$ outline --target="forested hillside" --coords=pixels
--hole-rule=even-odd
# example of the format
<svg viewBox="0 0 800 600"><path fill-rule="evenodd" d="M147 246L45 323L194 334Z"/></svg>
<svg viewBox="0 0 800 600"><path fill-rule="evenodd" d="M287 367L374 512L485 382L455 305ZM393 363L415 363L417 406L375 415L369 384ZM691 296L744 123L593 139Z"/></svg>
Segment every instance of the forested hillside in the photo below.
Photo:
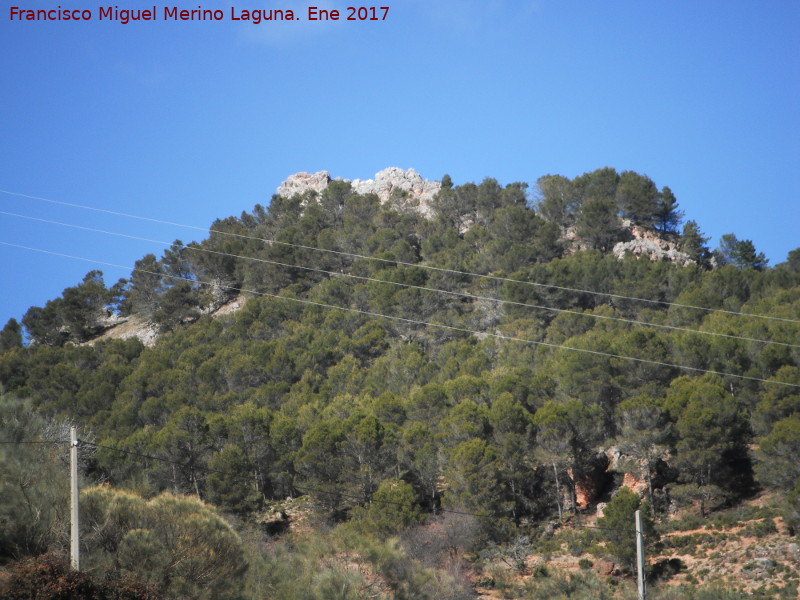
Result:
<svg viewBox="0 0 800 600"><path fill-rule="evenodd" d="M774 267L749 242L729 233L713 251L698 224L685 218L673 193L642 175L605 168L574 178L544 175L531 192L522 182L502 186L492 179L455 186L445 175L428 219L397 192L388 202L354 193L349 183L334 180L319 194L272 197L269 207L213 222L208 238L142 257L128 279L108 285L97 270L55 299L7 323L0 336L1 442L0 479L0 560L15 568L15 582L34 577L16 561L65 549L68 511L61 464L67 445L21 442L58 442L67 424L79 425L86 486L84 516L89 573L125 576L114 584L146 598L468 598L492 584L480 570L500 557L515 564L561 525L594 515L600 502L617 529L639 507L658 525L689 513L703 522L765 491L781 499L774 512L787 543L797 543L800 518L800 247ZM549 571L511 598L628 597L629 587L607 584L587 571L570 578ZM598 530L580 549L616 562L623 582L631 567L628 544ZM611 252L643 232L670 245L679 262ZM160 337L152 348L135 339L96 339L123 318L153 325ZM182 536L210 553L186 558L176 549ZM797 565L774 593L797 595ZM215 312L236 299L240 310ZM163 533L166 521L182 532Z"/></svg>

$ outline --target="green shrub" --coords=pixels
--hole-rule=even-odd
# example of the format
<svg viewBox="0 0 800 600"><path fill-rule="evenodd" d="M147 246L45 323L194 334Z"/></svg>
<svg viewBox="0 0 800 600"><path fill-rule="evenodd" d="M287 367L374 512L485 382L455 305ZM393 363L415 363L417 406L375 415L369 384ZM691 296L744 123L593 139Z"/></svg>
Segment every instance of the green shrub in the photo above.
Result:
<svg viewBox="0 0 800 600"><path fill-rule="evenodd" d="M113 599L118 600L157 600L161 598L151 587L131 579L112 576L99 580L84 572L73 571L64 557L47 554L10 564L6 568L5 588L0 582L0 594L6 600L60 600L64 599L97 600Z"/></svg>
<svg viewBox="0 0 800 600"><path fill-rule="evenodd" d="M549 571L547 565L544 563L539 563L533 568L532 573L533 578L544 578L549 577Z"/></svg>
<svg viewBox="0 0 800 600"><path fill-rule="evenodd" d="M669 559L663 559L650 566L648 570L648 578L654 580L666 580L686 569L686 565L681 559L675 558L671 558Z"/></svg>
<svg viewBox="0 0 800 600"><path fill-rule="evenodd" d="M749 522L743 531L744 535L751 536L758 538L762 538L771 534L777 533L777 529L774 522L771 518L767 518L760 521Z"/></svg>

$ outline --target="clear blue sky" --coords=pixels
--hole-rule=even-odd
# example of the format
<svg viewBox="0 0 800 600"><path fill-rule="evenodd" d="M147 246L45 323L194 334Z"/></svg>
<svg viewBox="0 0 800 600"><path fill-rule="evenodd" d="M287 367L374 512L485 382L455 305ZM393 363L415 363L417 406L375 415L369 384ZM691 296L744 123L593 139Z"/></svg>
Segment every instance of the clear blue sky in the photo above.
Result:
<svg viewBox="0 0 800 600"><path fill-rule="evenodd" d="M201 5L226 12L222 22L97 22L97 1L61 0L62 7L94 10L94 22L11 22L8 7L53 8L59 4L42 0L8 0L0 12L0 189L205 227L215 218L238 214L268 200L283 179L293 172L325 170L346 178L368 178L386 166L412 167L431 180L449 172L456 184L492 176L504 184L556 172L571 177L605 166L641 172L672 188L688 218L697 220L714 247L725 232L750 240L776 265L800 244L800 204L796 180L800 170L800 3L795 0L760 2L724 1L382 0L390 9L387 21L319 23L302 21L253 24L228 20L231 8L292 8L304 15L309 4L344 9L346 2L214 0ZM0 245L0 325L78 283L88 270L101 267L109 285L130 272ZM164 247L0 215L0 241L127 265L149 252L159 255ZM0 194L0 210L170 241L202 239L202 232L153 225ZM120 7L141 8L153 3L119 0ZM195 9L198 0L176 6Z"/></svg>

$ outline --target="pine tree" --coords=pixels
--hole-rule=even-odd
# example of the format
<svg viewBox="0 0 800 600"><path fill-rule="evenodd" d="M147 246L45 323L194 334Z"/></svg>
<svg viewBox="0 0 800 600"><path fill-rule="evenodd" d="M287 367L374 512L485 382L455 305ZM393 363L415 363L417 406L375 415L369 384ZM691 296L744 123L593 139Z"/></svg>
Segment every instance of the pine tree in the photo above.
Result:
<svg viewBox="0 0 800 600"><path fill-rule="evenodd" d="M702 234L698 224L694 221L690 219L684 226L680 244L681 251L685 253L700 266L707 266L712 254L705 245L710 239Z"/></svg>
<svg viewBox="0 0 800 600"><path fill-rule="evenodd" d="M658 195L655 208L654 219L655 226L663 232L670 233L675 233L684 215L683 211L678 210L678 202L670 188L665 186Z"/></svg>

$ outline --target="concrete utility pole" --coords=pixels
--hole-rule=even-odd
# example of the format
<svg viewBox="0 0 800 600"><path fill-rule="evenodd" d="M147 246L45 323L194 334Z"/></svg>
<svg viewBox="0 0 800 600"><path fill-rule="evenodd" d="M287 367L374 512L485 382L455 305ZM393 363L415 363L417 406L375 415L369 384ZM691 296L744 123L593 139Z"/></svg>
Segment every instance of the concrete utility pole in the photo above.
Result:
<svg viewBox="0 0 800 600"><path fill-rule="evenodd" d="M78 448L77 427L72 425L70 433L71 440L70 453L71 500L71 566L73 570L80 571L80 555L79 546L80 542L79 529L79 506L78 501L79 497L78 474Z"/></svg>
<svg viewBox="0 0 800 600"><path fill-rule="evenodd" d="M641 514L638 509L635 513L636 540L637 554L637 574L638 592L639 600L646 600L645 562L644 542L644 538Z"/></svg>

